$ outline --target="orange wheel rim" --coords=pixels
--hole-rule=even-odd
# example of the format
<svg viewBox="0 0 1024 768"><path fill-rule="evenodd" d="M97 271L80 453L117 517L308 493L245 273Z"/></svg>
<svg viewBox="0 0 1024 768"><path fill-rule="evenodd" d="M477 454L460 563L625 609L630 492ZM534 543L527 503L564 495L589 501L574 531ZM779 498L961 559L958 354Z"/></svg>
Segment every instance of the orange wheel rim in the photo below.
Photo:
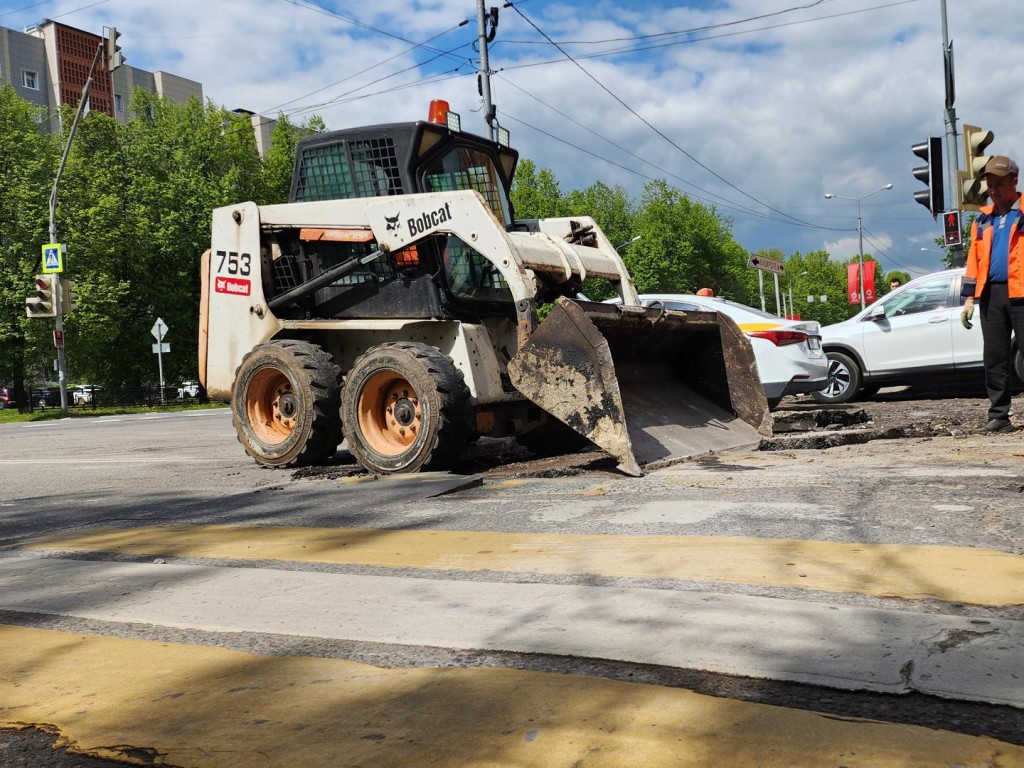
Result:
<svg viewBox="0 0 1024 768"><path fill-rule="evenodd" d="M360 392L357 406L358 420L360 431L367 446L379 454L386 456L397 456L404 452L415 440L422 428L422 411L418 393L404 377L390 370L373 375L366 383Z"/></svg>
<svg viewBox="0 0 1024 768"><path fill-rule="evenodd" d="M290 381L285 374L274 368L264 368L253 376L246 390L245 408L248 421L256 437L266 444L275 445L284 442L296 428L298 416L298 406L297 397Z"/></svg>

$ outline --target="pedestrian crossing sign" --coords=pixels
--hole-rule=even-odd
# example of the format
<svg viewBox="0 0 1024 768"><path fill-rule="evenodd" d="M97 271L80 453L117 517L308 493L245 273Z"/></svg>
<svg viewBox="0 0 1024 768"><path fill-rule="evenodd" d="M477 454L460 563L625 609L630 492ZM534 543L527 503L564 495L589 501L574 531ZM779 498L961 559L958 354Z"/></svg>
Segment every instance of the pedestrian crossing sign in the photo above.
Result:
<svg viewBox="0 0 1024 768"><path fill-rule="evenodd" d="M42 246L42 273L58 273L63 272L63 260L64 258L63 245L58 243L47 244Z"/></svg>

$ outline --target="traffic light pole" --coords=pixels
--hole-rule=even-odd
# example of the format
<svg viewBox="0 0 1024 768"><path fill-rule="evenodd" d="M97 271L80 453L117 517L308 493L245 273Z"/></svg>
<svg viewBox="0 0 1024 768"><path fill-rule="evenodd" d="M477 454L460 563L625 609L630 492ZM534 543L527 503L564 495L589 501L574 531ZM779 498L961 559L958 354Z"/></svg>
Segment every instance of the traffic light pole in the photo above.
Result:
<svg viewBox="0 0 1024 768"><path fill-rule="evenodd" d="M49 202L49 243L57 243L56 212L60 179L64 170L75 133L84 111L98 62L106 47L105 42L101 42L97 48L89 72L65 145L52 189ZM58 373L62 414L66 417L68 412L67 382L63 327L62 287L60 274L56 273L54 282L55 336L60 338L60 344L57 348Z"/></svg>
<svg viewBox="0 0 1024 768"><path fill-rule="evenodd" d="M954 106L955 98L955 79L952 46L948 39L948 30L946 10L946 0L940 0L943 43L945 91L945 108L946 152L947 156L946 187L949 191L950 203L947 210L957 209L959 196L956 191L959 189L956 114ZM962 244L950 247L952 267L962 267L966 263Z"/></svg>

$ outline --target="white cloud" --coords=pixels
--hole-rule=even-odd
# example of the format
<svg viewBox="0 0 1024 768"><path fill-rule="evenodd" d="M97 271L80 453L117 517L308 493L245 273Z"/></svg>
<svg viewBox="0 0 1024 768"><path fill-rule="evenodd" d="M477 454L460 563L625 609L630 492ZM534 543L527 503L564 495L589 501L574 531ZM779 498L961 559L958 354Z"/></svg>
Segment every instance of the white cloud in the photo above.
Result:
<svg viewBox="0 0 1024 768"><path fill-rule="evenodd" d="M702 188L734 220L737 239L748 249L780 248L787 252L828 248L837 259L857 253L855 204L822 197L825 191L856 198L891 182L895 187L862 203L866 252L877 254L886 268L937 269L937 254L923 252L942 231L911 195L922 186L911 177L911 145L931 135L945 137L940 5L930 0L825 0L808 9L698 33L710 39L669 46L665 37L646 40L647 50L612 57L586 58L593 51L624 46L564 45L592 77L570 62L528 67L522 65L562 58L556 48L513 41L543 41L513 8L503 8L490 56L499 115L511 116L651 177L673 175ZM26 11L0 16L0 24L16 28L43 16L98 33L104 25L117 25L129 64L152 70L161 69L202 82L208 99L228 107L271 112L280 107L309 106L332 127L421 119L431 98L445 98L462 114L464 127L483 132L471 44L477 29L474 0L320 2L357 21L413 42L438 36L429 46L454 53L422 65L430 55L401 41L306 7L307 0L177 0L173 3L109 0L90 6L82 0L56 0ZM948 2L948 28L956 52L957 118L995 131L994 150L1024 159L1024 109L1011 84L1024 82L1024 64L1015 54L1019 25L995 22L981 26L976 19L1013 20L1019 7L1010 0ZM609 39L716 25L808 4L808 0L729 0L718 2L628 4L585 0L519 2L516 7L555 41ZM502 116L523 156L553 169L566 189L602 181L638 192L645 180ZM643 164L542 105L539 99L665 171ZM816 226L782 225L766 205ZM660 137L597 84L595 79L671 140ZM402 88L431 74L443 79L431 85ZM24 7L22 3L6 0L0 13ZM673 143L714 172L721 180L681 153ZM351 95L377 94L351 102ZM669 176L685 192L692 188Z"/></svg>

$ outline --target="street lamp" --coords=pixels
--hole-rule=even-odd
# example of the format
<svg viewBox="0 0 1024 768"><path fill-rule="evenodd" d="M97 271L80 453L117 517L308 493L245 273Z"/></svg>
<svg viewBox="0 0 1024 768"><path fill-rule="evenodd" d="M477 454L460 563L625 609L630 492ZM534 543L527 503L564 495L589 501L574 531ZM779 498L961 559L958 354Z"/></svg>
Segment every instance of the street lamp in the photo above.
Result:
<svg viewBox="0 0 1024 768"><path fill-rule="evenodd" d="M865 309L863 266L863 248L862 219L860 203L864 199L879 192L893 189L893 184L889 183L881 188L857 198L843 196L825 192L824 197L829 200L834 199L843 199L853 201L857 203L858 216L857 221L858 227L859 249L859 289L861 310Z"/></svg>
<svg viewBox="0 0 1024 768"><path fill-rule="evenodd" d="M621 249L625 248L642 239L642 235L637 235L628 241L624 243L614 247L616 251L620 251Z"/></svg>

